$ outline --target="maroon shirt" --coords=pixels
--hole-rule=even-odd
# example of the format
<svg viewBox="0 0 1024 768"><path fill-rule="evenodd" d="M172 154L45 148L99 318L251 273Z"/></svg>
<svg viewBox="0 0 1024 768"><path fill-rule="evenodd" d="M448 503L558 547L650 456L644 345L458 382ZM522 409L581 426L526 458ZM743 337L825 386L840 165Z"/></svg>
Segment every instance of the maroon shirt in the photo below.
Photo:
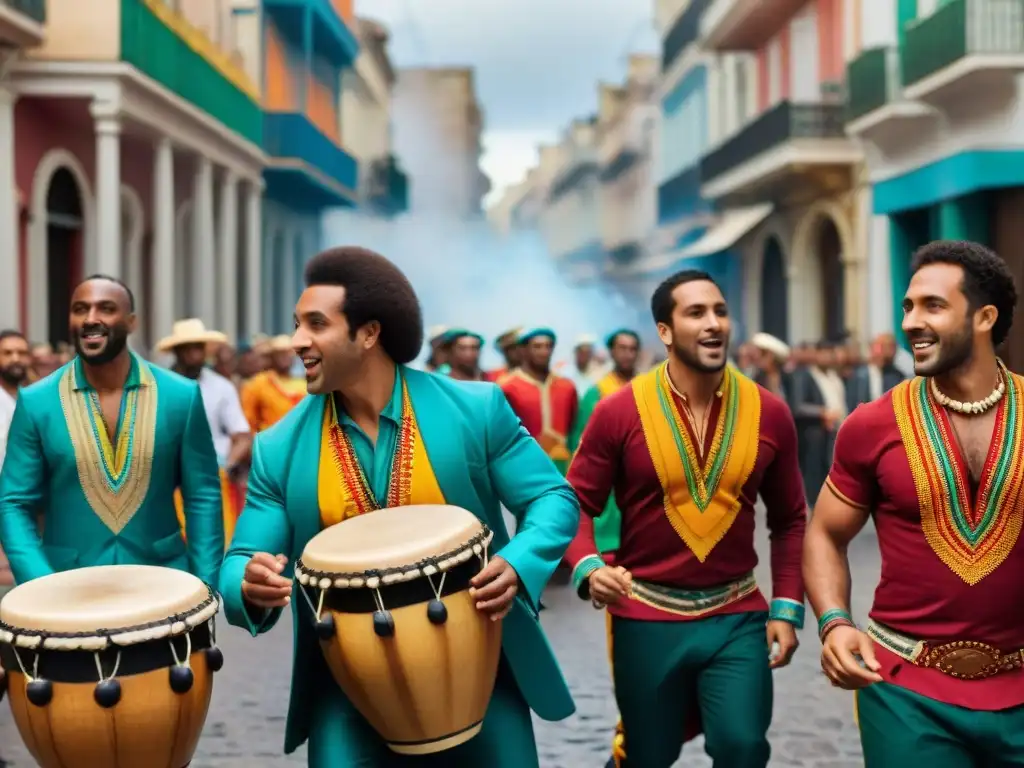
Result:
<svg viewBox="0 0 1024 768"><path fill-rule="evenodd" d="M594 541L592 519L602 512L612 491L622 515L621 544L614 557L615 565L626 567L635 579L676 588L698 589L722 585L739 579L752 571L758 562L754 546L754 504L759 493L767 506L767 523L770 530L773 597L804 601L801 556L806 520L806 504L798 460L795 425L789 409L782 400L759 385L761 404L760 431L756 464L742 491L742 508L723 539L711 551L702 564L671 525L664 507L664 491L649 454L632 388L627 387L601 400L592 414L567 477L579 497L582 512L579 530L568 550L567 559L574 566L586 556L599 554ZM644 620L686 620L690 618L662 611L635 600L623 600L608 609L613 615ZM712 612L725 614L768 609L764 596L759 591ZM714 399L702 455L707 456L721 410L721 397ZM698 444L687 419L683 419L694 445ZM673 392L677 407L683 410L683 401Z"/></svg>
<svg viewBox="0 0 1024 768"><path fill-rule="evenodd" d="M972 586L950 569L931 548L922 530L920 509L914 481L896 418L891 391L874 402L859 406L846 420L837 434L833 463L827 483L837 495L855 507L871 510L877 531L882 567L870 618L905 635L934 644L966 640L987 643L1006 652L1024 648L1024 540L1019 536L1005 560L991 573ZM962 681L940 672L911 664L875 643L883 679L928 697L974 710L1000 710L1024 704L1024 671L1007 672L984 680ZM962 457L953 445L954 460L960 462L964 477L968 476ZM1024 514L1019 505L1000 514ZM1004 418L1002 404L997 418Z"/></svg>

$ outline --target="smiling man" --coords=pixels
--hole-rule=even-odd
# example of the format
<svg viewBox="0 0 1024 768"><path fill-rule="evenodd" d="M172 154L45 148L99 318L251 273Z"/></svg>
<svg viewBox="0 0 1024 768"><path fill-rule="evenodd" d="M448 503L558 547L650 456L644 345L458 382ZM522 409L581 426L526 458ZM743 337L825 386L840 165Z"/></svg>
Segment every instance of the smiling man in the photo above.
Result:
<svg viewBox="0 0 1024 768"><path fill-rule="evenodd" d="M1024 542L1022 538L1024 462L1024 380L1006 369L994 351L1008 337L1018 297L1011 272L999 256L976 242L940 241L921 247L912 260L910 282L903 301L903 328L913 353L916 378L900 383L880 398L857 408L838 432L832 468L818 498L805 543L804 571L822 642L821 666L835 687L857 690L856 700L865 765L871 768L919 764L939 768L1024 765L1024 612ZM851 587L846 547L871 516L874 520L883 569L865 632L855 626L849 604Z"/></svg>
<svg viewBox="0 0 1024 768"><path fill-rule="evenodd" d="M496 385L461 381L408 368L421 348L423 334L420 304L406 277L382 255L356 247L328 250L307 263L306 287L297 304L293 345L305 365L309 397L255 440L247 501L223 567L221 585L228 621L257 635L272 629L286 604L292 604L295 633L291 696L284 751L290 753L308 739L309 765L315 768L389 768L439 765L538 768L530 710L551 721L569 717L575 706L536 616L539 596L579 524L577 497L521 425ZM451 504L472 512L494 531L493 557L472 582L478 609L496 620L504 617L502 652L496 686L479 735L435 759L392 754L333 680L318 644L309 607L300 599L292 600L292 568L310 539L327 526L385 507L414 507L421 504ZM501 510L502 504L518 519L518 533L509 541ZM447 664L452 660L423 658L422 664ZM357 477L340 468L355 466ZM439 696L438 708L452 704Z"/></svg>
<svg viewBox="0 0 1024 768"><path fill-rule="evenodd" d="M703 726L707 750L717 768L765 768L770 752L766 736L772 713L772 669L787 665L797 647L796 629L802 626L804 610L800 560L806 508L798 466L795 425L786 403L727 364L731 319L721 290L707 273L689 269L669 277L653 292L652 314L669 359L598 402L567 474L584 511L578 533L567 554L580 596L609 611L615 693L625 731L616 738L614 762L634 768L664 768L677 762L684 741ZM754 502L761 495L771 538L773 598L769 606L755 582ZM622 513L621 540L612 566L604 562L594 538L594 523L613 493Z"/></svg>
<svg viewBox="0 0 1024 768"><path fill-rule="evenodd" d="M134 299L128 287L112 277L92 276L77 286L71 298L70 330L78 356L45 379L22 390L13 416L0 483L0 539L18 583L78 567L117 564L147 564L187 570L215 587L223 551L223 528L218 464L199 389L192 381L147 363L128 350L128 337L136 325ZM184 500L188 546L183 540L175 512L174 492L179 482ZM37 513L43 510L44 535L38 534Z"/></svg>

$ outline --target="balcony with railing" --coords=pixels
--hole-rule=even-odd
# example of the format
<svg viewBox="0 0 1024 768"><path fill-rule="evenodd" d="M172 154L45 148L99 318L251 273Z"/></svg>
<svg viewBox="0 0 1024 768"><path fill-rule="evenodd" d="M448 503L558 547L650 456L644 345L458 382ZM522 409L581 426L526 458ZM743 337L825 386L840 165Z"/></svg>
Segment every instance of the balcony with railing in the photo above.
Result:
<svg viewBox="0 0 1024 768"><path fill-rule="evenodd" d="M808 194L837 189L849 182L850 167L861 159L861 153L844 132L845 108L844 104L796 103L784 101L766 111L701 159L702 195L711 200L727 198L732 201L775 199L772 195L786 196L792 186L803 186ZM791 185L797 177L801 183Z"/></svg>
<svg viewBox="0 0 1024 768"><path fill-rule="evenodd" d="M712 0L702 18L700 25L700 35L703 46L709 49L725 51L754 51L768 42L806 2L806 0Z"/></svg>
<svg viewBox="0 0 1024 768"><path fill-rule="evenodd" d="M599 173L600 165L598 153L594 148L586 146L574 146L567 154L561 166L557 171L549 189L549 200L553 202L575 189L589 178Z"/></svg>
<svg viewBox="0 0 1024 768"><path fill-rule="evenodd" d="M19 48L36 46L43 42L46 19L46 0L0 0L0 45L14 46Z"/></svg>
<svg viewBox="0 0 1024 768"><path fill-rule="evenodd" d="M408 210L409 202L409 180L407 175L400 167L397 159L393 154L373 161L370 166L366 182L366 200L371 209L385 215L394 215Z"/></svg>
<svg viewBox="0 0 1024 768"><path fill-rule="evenodd" d="M925 121L932 120L936 112L925 104L909 100L904 97L900 73L900 56L898 50L892 47L879 47L865 50L847 66L847 99L846 110L847 132L881 145L892 140L909 136Z"/></svg>
<svg viewBox="0 0 1024 768"><path fill-rule="evenodd" d="M288 39L339 67L348 66L357 59L360 47L353 26L352 0L262 0L265 11Z"/></svg>
<svg viewBox="0 0 1024 768"><path fill-rule="evenodd" d="M682 14L678 16L662 42L662 71L668 71L683 52L699 39L701 18L712 0L693 0Z"/></svg>
<svg viewBox="0 0 1024 768"><path fill-rule="evenodd" d="M120 37L121 59L179 96L218 120L234 132L257 144L261 141L263 125L259 91L246 74L240 57L223 49L163 0L120 0L121 33Z"/></svg>
<svg viewBox="0 0 1024 768"><path fill-rule="evenodd" d="M966 95L997 89L1013 81L1024 69L1024 0L950 0L930 15L908 25L900 54L903 84L907 98L922 100L940 106L946 106Z"/></svg>
<svg viewBox="0 0 1024 768"><path fill-rule="evenodd" d="M299 113L269 112L264 115L264 148L269 157L269 164L265 172L268 197L286 202L292 207L313 210L334 206L348 206L354 204L358 180L358 163L355 158L323 133L306 115Z"/></svg>

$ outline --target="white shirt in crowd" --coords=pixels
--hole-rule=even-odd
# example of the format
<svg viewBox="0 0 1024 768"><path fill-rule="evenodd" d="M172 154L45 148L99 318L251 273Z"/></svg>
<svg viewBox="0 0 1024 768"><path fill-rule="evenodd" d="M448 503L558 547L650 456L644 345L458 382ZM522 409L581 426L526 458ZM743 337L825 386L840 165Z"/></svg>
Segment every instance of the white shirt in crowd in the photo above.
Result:
<svg viewBox="0 0 1024 768"><path fill-rule="evenodd" d="M198 381L219 464L224 467L230 453L233 435L248 434L251 429L242 409L239 393L232 382L208 368L204 368L200 374Z"/></svg>
<svg viewBox="0 0 1024 768"><path fill-rule="evenodd" d="M15 408L16 399L9 394L6 390L0 387L0 467L2 467L6 451L7 442L7 438Z"/></svg>

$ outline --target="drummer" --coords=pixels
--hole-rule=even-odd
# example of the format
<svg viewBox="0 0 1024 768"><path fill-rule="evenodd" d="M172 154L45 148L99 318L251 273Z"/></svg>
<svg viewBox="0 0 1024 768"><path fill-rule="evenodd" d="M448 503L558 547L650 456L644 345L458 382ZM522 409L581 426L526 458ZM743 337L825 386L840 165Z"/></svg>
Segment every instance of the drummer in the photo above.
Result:
<svg viewBox="0 0 1024 768"><path fill-rule="evenodd" d="M579 510L575 494L520 424L496 386L429 375L408 367L420 350L423 334L420 304L406 277L384 257L362 248L346 247L323 252L306 265L306 289L298 301L293 345L305 364L309 395L286 420L256 437L246 506L225 559L220 584L228 620L258 636L274 627L284 606L292 603L296 637L291 701L284 749L289 754L308 739L309 765L318 768L358 766L422 766L424 758L394 756L333 682L314 635L311 611L303 600L292 601L292 567L308 541L323 528L360 513L375 510L399 488L408 504L451 504L471 511L495 532L494 555L473 582L478 609L503 622L503 651L496 687L479 736L443 754L444 765L531 768L539 766L530 709L546 720L561 720L575 711L571 696L536 617L538 599L577 527ZM335 461L360 466L358 486L350 489L338 479ZM422 439L429 462L394 462L395 451L411 456L410 441ZM517 517L520 531L510 542L502 519L502 503Z"/></svg>
<svg viewBox="0 0 1024 768"><path fill-rule="evenodd" d="M187 570L215 587L224 550L221 490L217 460L199 388L194 383L139 358L127 346L137 321L133 293L117 278L92 275L76 287L71 298L70 330L78 356L47 378L22 390L13 416L0 483L0 545L6 553L16 582L20 584L52 573L87 566L121 564L155 565ZM188 545L184 541L175 515L174 492L179 480L184 500ZM39 534L36 514L42 509L44 535Z"/></svg>

